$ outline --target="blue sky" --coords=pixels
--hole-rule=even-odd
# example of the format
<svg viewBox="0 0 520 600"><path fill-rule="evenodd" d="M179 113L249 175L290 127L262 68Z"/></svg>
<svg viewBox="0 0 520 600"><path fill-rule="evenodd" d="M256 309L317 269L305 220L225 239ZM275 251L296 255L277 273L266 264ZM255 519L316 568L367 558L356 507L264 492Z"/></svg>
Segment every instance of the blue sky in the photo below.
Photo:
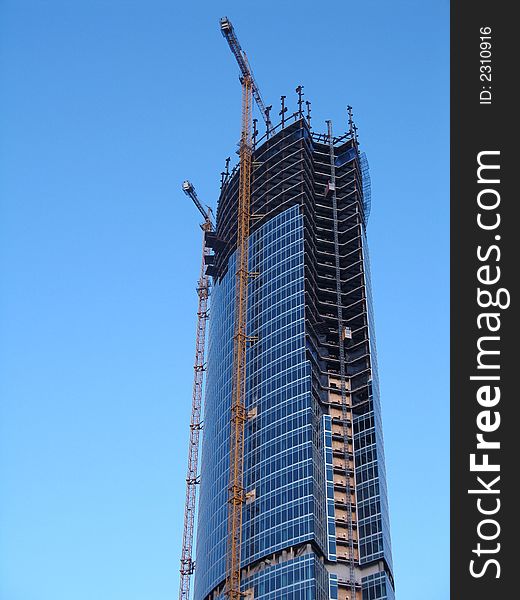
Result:
<svg viewBox="0 0 520 600"><path fill-rule="evenodd" d="M332 118L336 131L346 126L346 104L351 104L371 169L372 211L369 226L397 595L399 600L448 598L448 325L448 66L448 1L282 2L217 2L177 3L172 0L1 0L0 5L0 377L0 599L13 600L172 600L177 594L196 308L195 282L198 274L200 239L199 216L179 187L189 177L204 202L215 205L224 158L235 153L240 123L240 89L235 62L219 31L218 18L229 16L247 50L264 97L276 107L283 93L292 112L299 83L312 103L314 129L325 130L325 119Z"/></svg>

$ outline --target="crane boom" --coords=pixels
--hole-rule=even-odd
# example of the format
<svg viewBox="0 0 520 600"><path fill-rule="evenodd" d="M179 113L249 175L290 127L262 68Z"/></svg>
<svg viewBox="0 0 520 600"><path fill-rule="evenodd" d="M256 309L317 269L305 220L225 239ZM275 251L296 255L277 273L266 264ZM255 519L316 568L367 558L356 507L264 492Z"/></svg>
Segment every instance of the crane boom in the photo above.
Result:
<svg viewBox="0 0 520 600"><path fill-rule="evenodd" d="M269 113L261 96L259 88L255 80L250 66L245 53L241 47L231 22L227 17L221 17L220 22L221 32L226 39L232 52L236 59L240 69L242 78L247 77L250 79L251 91L253 97L257 105L268 128L270 127Z"/></svg>
<svg viewBox="0 0 520 600"><path fill-rule="evenodd" d="M205 220L209 222L211 226L210 230L213 229L211 209L209 208L205 210L198 198L197 194L193 185L190 181L186 180L182 183L182 188L186 195L190 197L201 214Z"/></svg>
<svg viewBox="0 0 520 600"><path fill-rule="evenodd" d="M245 405L246 389L246 352L249 339L247 333L247 308L249 275L248 266L248 249L250 222L252 151L252 106L254 97L262 112L265 108L253 77L247 59L239 44L231 24L226 17L220 20L222 32L226 38L242 72L242 115L241 122L239 187L237 217L236 273L235 296L235 312L233 346L233 363L231 395L229 485L228 508L228 532L226 560L226 581L225 592L229 600L241 600L241 558L243 505L245 501L245 492L243 484L244 458L244 436L247 417ZM268 111L262 113L268 124Z"/></svg>
<svg viewBox="0 0 520 600"><path fill-rule="evenodd" d="M206 273L206 258L210 252L205 243L205 232L213 230L210 208L206 212L197 197L194 187L189 181L185 181L182 186L184 191L192 200L205 219L202 226L203 232L201 269L197 287L198 300L196 342L193 386L187 473L186 478L186 493L183 536L180 564L180 577L179 600L189 600L191 577L194 571L195 563L193 559L193 547L197 486L199 482L198 468L199 457L200 434L202 427L202 403L204 376L205 370L206 325L209 314L208 305L210 286L209 277Z"/></svg>

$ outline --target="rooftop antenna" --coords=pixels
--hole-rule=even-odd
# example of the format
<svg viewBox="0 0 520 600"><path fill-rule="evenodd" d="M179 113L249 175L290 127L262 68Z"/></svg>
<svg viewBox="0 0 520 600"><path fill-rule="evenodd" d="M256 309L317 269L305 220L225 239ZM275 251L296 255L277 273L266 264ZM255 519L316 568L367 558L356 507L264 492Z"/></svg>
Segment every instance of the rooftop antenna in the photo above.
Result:
<svg viewBox="0 0 520 600"><path fill-rule="evenodd" d="M302 107L303 101L302 96L303 98L303 86L299 85L296 89L295 91L297 92L298 96L298 113L300 118L302 118L303 114Z"/></svg>
<svg viewBox="0 0 520 600"><path fill-rule="evenodd" d="M270 112L272 108L272 105L268 105L270 106L265 107L265 114L266 130L267 138L268 140L270 135L271 129L271 127Z"/></svg>
<svg viewBox="0 0 520 600"><path fill-rule="evenodd" d="M225 167L224 171L221 172L221 182L220 189L222 190L223 187L227 181L229 177L229 171L230 157L227 157L226 161L225 162Z"/></svg>
<svg viewBox="0 0 520 600"><path fill-rule="evenodd" d="M352 106L348 104L347 108L348 116L349 132L357 148L358 141L358 138L357 133L358 129L354 122L353 117Z"/></svg>
<svg viewBox="0 0 520 600"><path fill-rule="evenodd" d="M309 128L311 127L311 104L310 100L305 102L307 110L307 115L306 117Z"/></svg>
<svg viewBox="0 0 520 600"><path fill-rule="evenodd" d="M356 146L357 148L358 142L358 137L357 133L358 129L354 122L353 126L354 136L354 138Z"/></svg>
<svg viewBox="0 0 520 600"><path fill-rule="evenodd" d="M353 118L352 107L353 106L349 105L347 107L348 118L349 132L351 135L353 132L353 127L352 129L353 123Z"/></svg>
<svg viewBox="0 0 520 600"><path fill-rule="evenodd" d="M288 110L285 106L285 102L286 96L282 94L281 99L281 110L279 113L281 116L281 125L283 129L285 125L285 114Z"/></svg>

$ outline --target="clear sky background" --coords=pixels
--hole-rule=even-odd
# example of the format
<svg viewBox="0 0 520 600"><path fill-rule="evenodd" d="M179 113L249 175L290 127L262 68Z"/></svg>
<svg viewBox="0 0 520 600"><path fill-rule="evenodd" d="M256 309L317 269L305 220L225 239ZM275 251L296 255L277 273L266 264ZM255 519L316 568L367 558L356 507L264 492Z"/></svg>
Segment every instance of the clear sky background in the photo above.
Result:
<svg viewBox="0 0 520 600"><path fill-rule="evenodd" d="M285 93L291 113L296 108L294 88L300 83L312 104L314 129L325 131L325 119L332 118L337 132L346 126L346 104L351 104L371 169L372 211L369 224L397 600L448 599L448 249L448 48L449 6L445 0L242 2L151 0L0 0L0 370L0 600L170 600L177 597L196 310L195 284L200 260L199 215L179 187L186 177L193 181L202 200L215 206L225 157L235 155L240 125L240 88L236 64L219 30L218 18L229 15L250 58L264 98L278 109L280 95Z"/></svg>

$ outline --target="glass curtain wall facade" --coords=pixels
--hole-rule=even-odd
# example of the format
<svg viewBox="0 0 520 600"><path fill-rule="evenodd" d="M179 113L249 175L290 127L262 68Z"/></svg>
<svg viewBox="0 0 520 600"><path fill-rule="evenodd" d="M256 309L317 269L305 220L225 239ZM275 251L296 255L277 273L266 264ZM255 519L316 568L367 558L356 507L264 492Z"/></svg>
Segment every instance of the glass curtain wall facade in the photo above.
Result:
<svg viewBox="0 0 520 600"><path fill-rule="evenodd" d="M252 223L249 248L248 334L253 341L247 351L244 487L246 492L241 550L242 588L247 598L265 600L390 600L394 598L382 432L366 237L368 169L352 132L329 142L324 135L312 132L305 118L295 118L293 123L279 126L255 144L252 183ZM196 546L195 600L224 599L229 472L230 418L234 317L236 226L239 171L237 167L223 179L215 233L207 233L207 244L215 250L208 270L213 278L208 350L203 446ZM330 147L335 164L337 212L332 211L330 195ZM334 227L339 235L334 243Z"/></svg>

